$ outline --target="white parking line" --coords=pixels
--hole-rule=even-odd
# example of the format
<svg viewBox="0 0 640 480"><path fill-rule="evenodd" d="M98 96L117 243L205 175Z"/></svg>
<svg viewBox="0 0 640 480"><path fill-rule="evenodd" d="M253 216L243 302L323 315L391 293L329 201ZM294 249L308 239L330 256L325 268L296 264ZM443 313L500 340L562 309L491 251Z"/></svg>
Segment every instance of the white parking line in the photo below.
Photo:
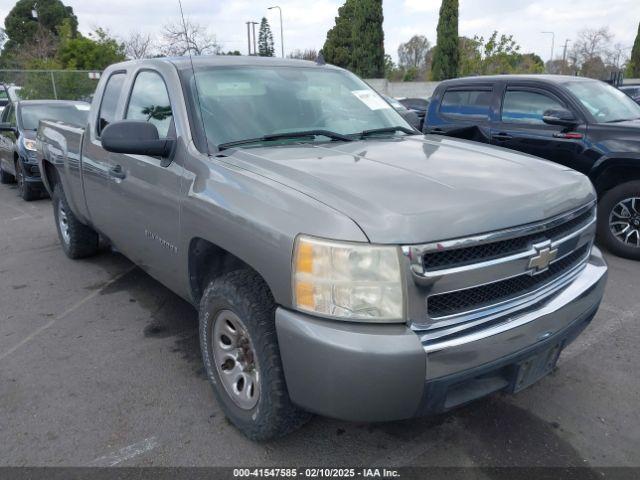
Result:
<svg viewBox="0 0 640 480"><path fill-rule="evenodd" d="M97 466L112 467L149 451L155 448L158 444L157 438L153 436L146 439L128 446L104 456L98 458L91 462L91 466Z"/></svg>
<svg viewBox="0 0 640 480"><path fill-rule="evenodd" d="M58 321L64 318L83 305L98 295L102 290L115 282L131 271L136 267L131 267L125 271L110 280L101 288L95 291L77 302L60 314L52 319L50 321L38 328L18 343L0 355L0 361L7 357L44 331L48 329Z"/></svg>

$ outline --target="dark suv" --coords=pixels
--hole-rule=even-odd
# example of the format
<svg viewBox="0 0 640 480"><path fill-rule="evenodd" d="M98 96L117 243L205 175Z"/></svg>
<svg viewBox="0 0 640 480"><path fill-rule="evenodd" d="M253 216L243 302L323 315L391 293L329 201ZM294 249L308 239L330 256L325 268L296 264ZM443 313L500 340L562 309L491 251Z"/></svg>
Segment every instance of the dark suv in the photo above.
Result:
<svg viewBox="0 0 640 480"><path fill-rule="evenodd" d="M443 134L518 150L568 166L589 176L599 195L598 220L598 236L601 243L614 253L629 258L640 259L640 106L619 90L600 81L569 76L537 75L533 76L506 75L462 78L442 82L435 91L428 110L423 129L425 133Z"/></svg>

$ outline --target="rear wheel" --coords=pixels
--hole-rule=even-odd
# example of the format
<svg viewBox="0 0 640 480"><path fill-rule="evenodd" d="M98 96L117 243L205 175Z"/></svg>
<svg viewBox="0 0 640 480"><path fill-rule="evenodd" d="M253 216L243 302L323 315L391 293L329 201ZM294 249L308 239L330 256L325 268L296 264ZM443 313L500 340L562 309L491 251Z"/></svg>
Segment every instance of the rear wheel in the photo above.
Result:
<svg viewBox="0 0 640 480"><path fill-rule="evenodd" d="M598 238L604 247L618 256L639 260L640 256L640 181L631 181L617 186L605 193L600 200L598 207Z"/></svg>
<svg viewBox="0 0 640 480"><path fill-rule="evenodd" d="M20 195L24 201L31 201L41 197L40 190L34 188L29 182L25 181L25 176L24 169L20 160L16 161L16 178L19 196Z"/></svg>
<svg viewBox="0 0 640 480"><path fill-rule="evenodd" d="M199 316L201 349L206 371L220 405L227 417L243 434L254 440L267 440L282 436L296 429L310 418L310 414L300 410L292 404L289 398L279 351L274 321L275 303L267 286L257 273L249 269L241 269L226 274L211 282L206 289L200 304Z"/></svg>
<svg viewBox="0 0 640 480"><path fill-rule="evenodd" d="M69 258L77 259L95 255L99 249L99 236L92 228L82 223L78 220L70 209L61 186L59 183L55 185L52 201L53 199L54 216L59 238L65 253Z"/></svg>
<svg viewBox="0 0 640 480"><path fill-rule="evenodd" d="M15 177L4 170L0 164L0 184L7 184L14 183L15 181Z"/></svg>

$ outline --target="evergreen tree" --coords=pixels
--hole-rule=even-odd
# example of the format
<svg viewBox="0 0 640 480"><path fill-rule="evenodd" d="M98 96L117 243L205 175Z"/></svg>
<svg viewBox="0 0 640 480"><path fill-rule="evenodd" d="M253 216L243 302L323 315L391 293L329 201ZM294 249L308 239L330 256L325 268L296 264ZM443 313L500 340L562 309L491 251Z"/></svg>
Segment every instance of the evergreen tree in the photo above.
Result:
<svg viewBox="0 0 640 480"><path fill-rule="evenodd" d="M259 56L274 57L274 44L272 32L269 24L266 18L263 17L260 25L258 39L258 52Z"/></svg>
<svg viewBox="0 0 640 480"><path fill-rule="evenodd" d="M355 5L358 0L346 0L343 6L338 9L338 15L335 19L335 26L327 32L327 38L323 47L322 52L326 62L347 69L352 69L352 47L353 25L355 10Z"/></svg>
<svg viewBox="0 0 640 480"><path fill-rule="evenodd" d="M443 80L456 77L458 74L459 54L458 41L458 16L459 4L458 0L442 0L439 16L439 20L437 28L437 43L434 55L432 69L432 78L435 80Z"/></svg>
<svg viewBox="0 0 640 480"><path fill-rule="evenodd" d="M382 0L346 0L343 6L339 8L338 15L335 19L335 26L328 31L326 40L321 53L327 62L348 69L361 76L371 78L384 76L385 66L382 23L383 19Z"/></svg>
<svg viewBox="0 0 640 480"><path fill-rule="evenodd" d="M353 40L352 59L352 70L358 75L364 78L383 78L385 70L383 20L382 0L359 0L356 4L352 36Z"/></svg>
<svg viewBox="0 0 640 480"><path fill-rule="evenodd" d="M640 23L638 27L638 31L632 50L630 60L628 65L627 72L626 76L630 78L640 78Z"/></svg>

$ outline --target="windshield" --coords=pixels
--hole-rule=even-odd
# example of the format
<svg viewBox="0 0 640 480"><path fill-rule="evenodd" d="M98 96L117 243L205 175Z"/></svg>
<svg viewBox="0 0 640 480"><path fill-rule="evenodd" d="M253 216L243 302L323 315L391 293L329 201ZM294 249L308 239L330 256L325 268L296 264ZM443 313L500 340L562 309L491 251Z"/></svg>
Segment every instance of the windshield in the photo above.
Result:
<svg viewBox="0 0 640 480"><path fill-rule="evenodd" d="M614 122L640 118L640 106L619 90L603 82L595 81L577 81L564 84L578 99L593 116L598 123Z"/></svg>
<svg viewBox="0 0 640 480"><path fill-rule="evenodd" d="M23 105L20 110L22 128L26 130L38 130L38 125L40 120L51 120L81 127L85 126L89 111L89 104L53 105L46 105Z"/></svg>
<svg viewBox="0 0 640 480"><path fill-rule="evenodd" d="M196 70L197 91L194 87L193 78L188 82L191 96L197 106L196 92L199 93L200 106L202 121L210 147L222 144L284 133L321 130L343 135L355 135L364 131L396 126L411 129L404 119L380 96L356 76L344 71L317 67L211 67ZM325 137L316 138L311 136L277 141L329 141Z"/></svg>

